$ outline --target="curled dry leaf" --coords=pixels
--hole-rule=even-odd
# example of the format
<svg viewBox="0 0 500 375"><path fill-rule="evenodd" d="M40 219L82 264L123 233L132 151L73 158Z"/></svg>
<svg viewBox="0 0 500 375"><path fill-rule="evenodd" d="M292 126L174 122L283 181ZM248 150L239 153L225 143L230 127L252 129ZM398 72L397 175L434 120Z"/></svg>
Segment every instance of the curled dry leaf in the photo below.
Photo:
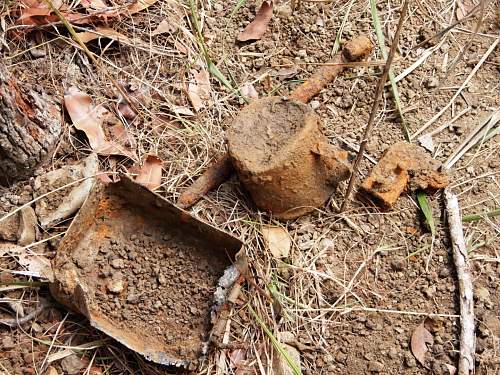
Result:
<svg viewBox="0 0 500 375"><path fill-rule="evenodd" d="M82 131L86 134L92 149L96 150L102 147L106 142L106 138L102 126L104 119L104 115L108 112L103 106L94 106L90 96L80 91L75 87L70 87L64 96L64 103L73 124L77 129Z"/></svg>
<svg viewBox="0 0 500 375"><path fill-rule="evenodd" d="M53 281L53 275L50 261L42 255L34 254L29 254L27 250L23 247L9 243L0 243L0 256L7 255L16 258L19 264L24 267L24 271L16 272L20 274L33 277L48 279L49 281Z"/></svg>
<svg viewBox="0 0 500 375"><path fill-rule="evenodd" d="M90 96L80 91L76 87L72 87L65 93L64 100L65 106L72 121L74 126L85 133L89 141L91 148L96 152L102 155L123 155L135 159L135 153L129 148L118 142L108 141L102 127L105 117L109 115L108 111L102 106L94 106Z"/></svg>
<svg viewBox="0 0 500 375"><path fill-rule="evenodd" d="M276 258L286 258L289 256L291 245L291 239L288 232L283 227L277 227L267 226L262 229L262 234L265 241L272 255Z"/></svg>
<svg viewBox="0 0 500 375"><path fill-rule="evenodd" d="M195 82L190 82L188 85L187 93L190 100L194 108L197 112L206 107L210 100L210 81L208 72L205 70L195 71L197 70L192 70L191 72Z"/></svg>
<svg viewBox="0 0 500 375"><path fill-rule="evenodd" d="M264 1L261 6L256 16L252 22L248 24L244 30L238 34L237 39L238 41L243 42L253 40L259 40L264 34L272 17L273 7L272 2L268 3L269 2Z"/></svg>
<svg viewBox="0 0 500 375"><path fill-rule="evenodd" d="M433 344L434 340L432 335L425 326L425 320L414 330L411 339L411 350L413 354L420 364L421 364L425 367L427 367L425 364L425 355L428 350L427 344Z"/></svg>
<svg viewBox="0 0 500 375"><path fill-rule="evenodd" d="M162 168L162 161L156 156L152 155L148 155L143 163L142 167L136 169L137 171L137 176L135 181L153 191L158 188L161 184Z"/></svg>

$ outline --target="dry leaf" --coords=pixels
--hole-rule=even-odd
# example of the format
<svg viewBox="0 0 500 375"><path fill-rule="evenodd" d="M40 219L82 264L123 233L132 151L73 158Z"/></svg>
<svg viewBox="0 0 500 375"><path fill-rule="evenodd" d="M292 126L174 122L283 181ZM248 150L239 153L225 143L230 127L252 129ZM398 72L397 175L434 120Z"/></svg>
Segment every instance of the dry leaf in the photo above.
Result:
<svg viewBox="0 0 500 375"><path fill-rule="evenodd" d="M167 20L164 20L160 22L157 27L151 34L153 36L159 35L165 33L171 32L174 31L174 27L172 26L171 22Z"/></svg>
<svg viewBox="0 0 500 375"><path fill-rule="evenodd" d="M141 11L156 3L159 0L137 0L134 4L130 5L127 9L129 14L133 14Z"/></svg>
<svg viewBox="0 0 500 375"><path fill-rule="evenodd" d="M285 228L279 227L273 227L270 226L262 228L262 234L265 241L272 255L276 258L286 258L289 256L291 245L291 241L290 237L288 233Z"/></svg>
<svg viewBox="0 0 500 375"><path fill-rule="evenodd" d="M188 84L187 94L195 110L198 112L203 108L207 106L207 104L210 100L210 84L209 75L207 71L203 70L199 71L193 70L191 72L193 76L196 83L192 82Z"/></svg>
<svg viewBox="0 0 500 375"><path fill-rule="evenodd" d="M85 133L93 150L99 154L104 155L122 155L130 158L135 159L135 152L125 145L117 142L107 140L103 130L102 125L106 116L110 115L108 111L102 106L94 106L90 96L80 91L75 87L71 87L65 94L64 99L65 106L72 121L74 126Z"/></svg>
<svg viewBox="0 0 500 375"><path fill-rule="evenodd" d="M141 40L136 38L130 38L122 34L111 28L103 27L96 27L95 30L90 31L86 32L77 33L78 38L84 43L87 43L93 40L103 37L122 43L134 46L150 47Z"/></svg>
<svg viewBox="0 0 500 375"><path fill-rule="evenodd" d="M102 126L104 119L104 115L108 112L104 107L100 106L95 107L90 96L80 91L75 87L70 87L64 96L64 103L73 124L77 129L82 131L86 134L92 149L97 150L101 148L106 142L106 138Z"/></svg>
<svg viewBox="0 0 500 375"><path fill-rule="evenodd" d="M422 147L423 147L430 152L433 153L435 149L432 136L429 134L425 134L418 138L419 141Z"/></svg>
<svg viewBox="0 0 500 375"><path fill-rule="evenodd" d="M101 11L109 7L101 0L82 0L80 3L83 7Z"/></svg>
<svg viewBox="0 0 500 375"><path fill-rule="evenodd" d="M183 54L188 54L188 50L180 41L176 40L174 42L174 46L177 50L179 52Z"/></svg>
<svg viewBox="0 0 500 375"><path fill-rule="evenodd" d="M237 39L238 41L243 42L253 40L259 40L263 36L272 17L273 7L272 2L270 3L264 1L261 6L256 16L252 22L246 26L244 30L238 34Z"/></svg>
<svg viewBox="0 0 500 375"><path fill-rule="evenodd" d="M474 7L474 6L473 2L468 0L462 1L459 0L457 3L456 13L456 17L458 21L462 20Z"/></svg>
<svg viewBox="0 0 500 375"><path fill-rule="evenodd" d="M135 181L153 191L158 188L161 184L162 168L162 161L156 156L152 155L148 155L142 166L137 172L137 176Z"/></svg>
<svg viewBox="0 0 500 375"><path fill-rule="evenodd" d="M284 67L280 69L276 72L270 73L271 76L276 77L281 80L289 79L294 77L294 76L298 74L298 68L295 64L294 66L287 68L289 67Z"/></svg>
<svg viewBox="0 0 500 375"><path fill-rule="evenodd" d="M411 339L411 350L415 357L423 366L427 368L425 364L425 355L428 350L427 344L433 344L434 340L432 335L425 327L425 321L414 330Z"/></svg>
<svg viewBox="0 0 500 375"><path fill-rule="evenodd" d="M258 93L253 85L249 83L245 83L242 87L240 91L243 96L252 99L258 99L259 96Z"/></svg>
<svg viewBox="0 0 500 375"><path fill-rule="evenodd" d="M41 255L35 254L29 254L27 250L23 247L9 243L0 243L0 256L7 255L17 258L19 264L25 268L25 271L16 271L15 273L33 277L48 279L48 280L53 281L53 275L50 260Z"/></svg>

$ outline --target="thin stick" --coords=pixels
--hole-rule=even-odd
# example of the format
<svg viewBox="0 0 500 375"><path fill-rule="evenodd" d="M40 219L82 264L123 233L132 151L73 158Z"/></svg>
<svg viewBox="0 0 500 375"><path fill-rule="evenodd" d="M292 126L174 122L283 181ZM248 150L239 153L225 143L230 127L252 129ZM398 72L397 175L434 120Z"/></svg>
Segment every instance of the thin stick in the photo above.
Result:
<svg viewBox="0 0 500 375"><path fill-rule="evenodd" d="M463 375L473 374L475 369L474 363L475 345L475 334L473 288L472 280L470 272L471 268L468 259L457 196L447 189L444 192L446 203L446 208L448 215L448 221L452 246L454 261L457 272L459 290L460 308L460 323L461 325L459 363L458 374Z"/></svg>
<svg viewBox="0 0 500 375"><path fill-rule="evenodd" d="M2 324L6 325L10 327L15 327L26 323L37 317L47 306L48 308L48 304L45 300L41 300L39 305L35 310L21 318L5 319L0 319L0 324Z"/></svg>
<svg viewBox="0 0 500 375"><path fill-rule="evenodd" d="M401 12L398 24L392 45L391 46L387 61L378 83L375 96L367 126L364 131L363 138L356 157L345 197L340 209L340 212L344 212L347 207L357 176L359 165L362 159L368 142L368 138L374 125L374 122L387 78L395 53L403 23L408 9L408 1L405 0Z"/></svg>

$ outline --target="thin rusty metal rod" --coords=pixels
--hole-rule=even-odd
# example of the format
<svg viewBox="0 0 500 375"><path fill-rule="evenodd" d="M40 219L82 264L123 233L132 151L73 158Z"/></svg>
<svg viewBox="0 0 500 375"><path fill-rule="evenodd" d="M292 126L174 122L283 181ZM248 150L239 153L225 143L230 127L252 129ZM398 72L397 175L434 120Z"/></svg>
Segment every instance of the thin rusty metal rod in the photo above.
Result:
<svg viewBox="0 0 500 375"><path fill-rule="evenodd" d="M377 86L374 100L367 126L364 131L362 140L352 170L344 200L340 208L340 213L344 212L348 205L357 177L359 165L362 159L369 137L371 133L384 88L396 50L398 43L400 34L408 8L408 0L405 0L401 11L399 20L393 42L391 46L387 61L384 67L384 69Z"/></svg>

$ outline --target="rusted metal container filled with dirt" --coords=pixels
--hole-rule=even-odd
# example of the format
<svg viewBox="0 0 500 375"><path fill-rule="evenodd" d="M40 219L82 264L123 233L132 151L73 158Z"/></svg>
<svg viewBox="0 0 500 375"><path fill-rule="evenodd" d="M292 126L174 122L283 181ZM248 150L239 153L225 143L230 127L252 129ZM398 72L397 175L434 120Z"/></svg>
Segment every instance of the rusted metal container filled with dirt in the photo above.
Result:
<svg viewBox="0 0 500 375"><path fill-rule="evenodd" d="M242 244L239 240L193 217L142 186L123 176L120 182L109 184L97 183L91 194L68 230L61 244L54 262L55 281L51 286L51 292L61 303L86 316L92 325L148 359L161 364L180 366L186 366L197 361L206 351L210 331L226 294L239 274L235 261L239 257Z"/></svg>

